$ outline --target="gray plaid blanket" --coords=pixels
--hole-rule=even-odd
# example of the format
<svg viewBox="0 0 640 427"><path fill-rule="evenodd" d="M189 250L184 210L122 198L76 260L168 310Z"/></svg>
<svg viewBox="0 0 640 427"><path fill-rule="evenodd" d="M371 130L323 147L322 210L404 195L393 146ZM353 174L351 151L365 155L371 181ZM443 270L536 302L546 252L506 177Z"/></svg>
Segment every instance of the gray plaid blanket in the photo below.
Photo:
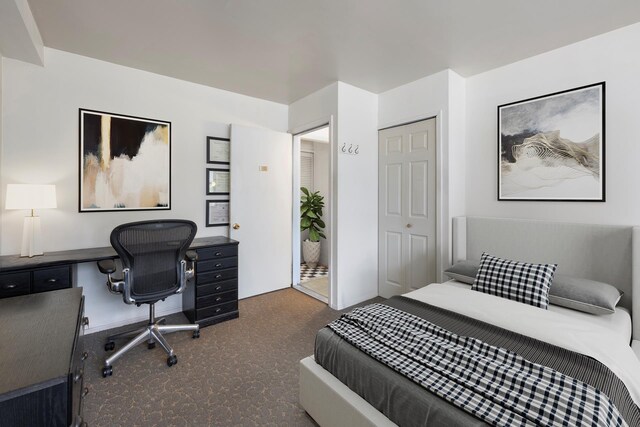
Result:
<svg viewBox="0 0 640 427"><path fill-rule="evenodd" d="M616 407L607 396L588 384L541 365L530 362L513 352L499 347L489 345L477 339L458 335L419 317L382 304L374 304L361 308L357 308L328 325L337 334L357 348L402 374L454 405L495 426L535 425L552 426L626 426L627 424Z"/></svg>

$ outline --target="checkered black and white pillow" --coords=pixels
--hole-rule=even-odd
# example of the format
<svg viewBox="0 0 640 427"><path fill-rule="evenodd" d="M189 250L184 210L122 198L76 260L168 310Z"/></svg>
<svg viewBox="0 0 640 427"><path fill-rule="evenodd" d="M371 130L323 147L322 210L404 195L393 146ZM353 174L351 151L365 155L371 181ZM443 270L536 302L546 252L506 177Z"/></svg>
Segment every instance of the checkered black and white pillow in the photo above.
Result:
<svg viewBox="0 0 640 427"><path fill-rule="evenodd" d="M540 308L547 309L549 302L549 290L558 264L535 264L506 260L483 253L477 275L471 289L532 305Z"/></svg>

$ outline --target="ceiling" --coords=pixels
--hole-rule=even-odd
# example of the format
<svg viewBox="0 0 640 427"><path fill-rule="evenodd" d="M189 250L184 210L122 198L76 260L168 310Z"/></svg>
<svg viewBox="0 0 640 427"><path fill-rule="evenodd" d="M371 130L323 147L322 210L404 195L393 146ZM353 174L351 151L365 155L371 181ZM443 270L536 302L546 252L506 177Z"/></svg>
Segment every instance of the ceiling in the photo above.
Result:
<svg viewBox="0 0 640 427"><path fill-rule="evenodd" d="M46 46L243 94L288 104L337 80L377 93L382 92L450 67L465 77L640 21L640 2L636 0L538 0L534 1L498 0L222 0L28 0L44 42Z"/></svg>

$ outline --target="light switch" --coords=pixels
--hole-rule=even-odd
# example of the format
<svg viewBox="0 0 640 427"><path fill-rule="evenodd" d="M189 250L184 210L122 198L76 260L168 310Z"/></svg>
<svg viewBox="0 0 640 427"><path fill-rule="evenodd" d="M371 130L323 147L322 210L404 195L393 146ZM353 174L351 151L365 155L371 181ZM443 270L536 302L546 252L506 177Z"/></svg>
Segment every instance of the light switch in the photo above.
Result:
<svg viewBox="0 0 640 427"><path fill-rule="evenodd" d="M260 165L259 167L259 171L263 172L267 172L268 170L268 166L266 165Z"/></svg>

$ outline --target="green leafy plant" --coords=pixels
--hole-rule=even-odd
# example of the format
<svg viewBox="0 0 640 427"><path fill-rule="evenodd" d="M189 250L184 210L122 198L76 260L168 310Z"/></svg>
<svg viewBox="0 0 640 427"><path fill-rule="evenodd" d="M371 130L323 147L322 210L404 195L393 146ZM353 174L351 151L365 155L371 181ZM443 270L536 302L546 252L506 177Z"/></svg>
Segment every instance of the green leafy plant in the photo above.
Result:
<svg viewBox="0 0 640 427"><path fill-rule="evenodd" d="M302 192L300 210L301 220L300 225L301 231L309 230L309 240L315 242L319 242L321 237L327 239L323 231L326 226L324 222L321 218L324 205L324 197L320 195L318 191L312 193L306 187L301 187Z"/></svg>

